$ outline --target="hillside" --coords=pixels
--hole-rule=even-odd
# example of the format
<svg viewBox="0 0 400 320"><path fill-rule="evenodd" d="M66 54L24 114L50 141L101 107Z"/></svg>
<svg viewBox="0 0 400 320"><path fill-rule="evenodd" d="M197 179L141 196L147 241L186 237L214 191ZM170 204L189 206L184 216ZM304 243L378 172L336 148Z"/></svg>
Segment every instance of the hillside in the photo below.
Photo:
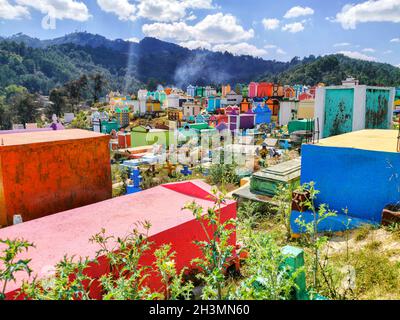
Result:
<svg viewBox="0 0 400 320"><path fill-rule="evenodd" d="M274 61L268 61L250 56L235 56L227 52L223 53L200 50L189 50L178 45L151 38L145 38L137 44L119 39L115 40L109 40L102 36L85 33L73 33L60 38L49 40L41 40L21 34L0 41L0 54L1 64L0 88L12 83L24 85L30 90L46 92L53 87L69 80L77 78L80 74L90 72L101 72L105 74L111 88L131 88L131 83L139 81L144 84L153 79L164 84L172 84L184 87L191 83L201 85L227 83L248 82L267 73L275 74L289 68L292 64Z"/></svg>
<svg viewBox="0 0 400 320"><path fill-rule="evenodd" d="M321 82L328 84L339 84L348 76L357 77L361 83L375 85L400 85L400 69L391 65L352 59L341 55L333 55L321 57L311 56L303 59L295 58L288 62L281 62L246 56L236 56L227 52L223 53L197 49L192 50L153 38L144 38L138 44L120 39L110 40L100 35L81 32L68 34L62 37L46 40L36 39L20 33L5 39L0 39L0 91L10 84L24 85L29 91L47 94L53 88L75 79L84 74L102 73L107 83L107 90L120 90L133 92L142 87L152 79L165 85L175 85L183 87L189 84L200 85L230 83L247 83L255 80L280 82L284 84L293 84L300 83L311 85Z"/></svg>
<svg viewBox="0 0 400 320"><path fill-rule="evenodd" d="M388 64L352 59L341 54L318 57L311 56L305 59L300 63L276 75L267 74L259 78L260 80L267 81L275 81L286 84L299 84L314 85L321 82L330 85L338 85L343 80L350 76L360 80L360 84L391 86L400 86L400 68Z"/></svg>

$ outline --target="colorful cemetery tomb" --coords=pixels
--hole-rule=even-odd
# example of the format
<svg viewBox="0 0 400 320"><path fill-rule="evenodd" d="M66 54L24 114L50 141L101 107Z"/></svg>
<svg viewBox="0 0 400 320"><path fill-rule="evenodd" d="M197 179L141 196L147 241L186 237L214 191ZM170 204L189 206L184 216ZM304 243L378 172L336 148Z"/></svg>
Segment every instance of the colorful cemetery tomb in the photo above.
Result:
<svg viewBox="0 0 400 320"><path fill-rule="evenodd" d="M196 94L196 87L191 85L190 84L187 88L186 92L188 96L194 97Z"/></svg>
<svg viewBox="0 0 400 320"><path fill-rule="evenodd" d="M288 123L288 130L289 134L291 134L298 131L313 131L314 129L314 121L310 119L303 119L301 120L293 120Z"/></svg>
<svg viewBox="0 0 400 320"><path fill-rule="evenodd" d="M287 100L292 100L296 99L296 91L290 86L284 86L284 94L283 98Z"/></svg>
<svg viewBox="0 0 400 320"><path fill-rule="evenodd" d="M299 101L310 100L312 100L316 97L314 96L308 92L304 92L300 94L298 98Z"/></svg>
<svg viewBox="0 0 400 320"><path fill-rule="evenodd" d="M115 131L119 130L117 121L115 120L110 120L112 121L103 120L105 121L101 121L101 132L105 134L110 134L114 129Z"/></svg>
<svg viewBox="0 0 400 320"><path fill-rule="evenodd" d="M131 129L131 139L132 147L137 147L149 145L158 144L162 145L165 147L169 147L169 130L157 129L150 129L143 126L137 126Z"/></svg>
<svg viewBox="0 0 400 320"><path fill-rule="evenodd" d="M160 112L161 110L161 102L158 100L154 99L150 97L149 97L146 102L146 112L149 113Z"/></svg>
<svg viewBox="0 0 400 320"><path fill-rule="evenodd" d="M208 96L207 108L207 112L213 113L219 109L221 108L221 97L217 96L210 96L209 98Z"/></svg>
<svg viewBox="0 0 400 320"><path fill-rule="evenodd" d="M24 223L0 229L0 239L9 239L22 238L33 243L37 246L20 255L20 259L30 259L29 265L32 270L31 277L23 272L17 273L15 282L9 282L5 292L7 300L15 298L22 285L23 281L32 281L36 276L38 280L48 277L50 273L49 268L57 264L66 256L87 258L91 260L96 258L99 249L98 245L89 242L90 238L105 228L107 235L124 238L138 222L148 221L152 224L148 235L151 248L139 261L140 265L149 266L148 277L143 284L147 286L154 292L162 289L161 280L152 267L155 260L154 251L164 244L171 244L171 251L177 252L174 258L178 274L185 267L190 267L193 259L202 257L201 251L193 241L206 241L206 235L202 226L195 218L190 210L181 210L187 204L194 201L203 208L204 215L214 206L214 197L211 192L211 187L200 180L195 180L163 185L135 193L67 211L62 212L34 221ZM84 273L94 278L95 282L90 286L90 297L94 299L100 299L102 288L98 279L110 269L107 259L103 256L98 259L99 263L93 263ZM230 219L236 219L236 202L228 199L217 209L222 223ZM236 246L236 234L234 231L228 241L229 245ZM207 233L212 233L212 226L206 226ZM232 252L232 261L236 253Z"/></svg>
<svg viewBox="0 0 400 320"><path fill-rule="evenodd" d="M205 88L200 86L196 88L195 95L197 97L204 97L205 95Z"/></svg>
<svg viewBox="0 0 400 320"><path fill-rule="evenodd" d="M252 109L252 104L247 98L243 98L243 99L240 105L240 111L243 113L245 113Z"/></svg>
<svg viewBox="0 0 400 320"><path fill-rule="evenodd" d="M243 85L242 89L241 94L243 97L244 98L249 98L249 87L247 85Z"/></svg>
<svg viewBox="0 0 400 320"><path fill-rule="evenodd" d="M283 98L284 96L284 87L282 85L278 84L272 84L271 98L272 97L279 98Z"/></svg>
<svg viewBox="0 0 400 320"><path fill-rule="evenodd" d="M118 141L118 148L121 149L126 149L131 147L131 134L130 132L126 132L120 131L117 133Z"/></svg>
<svg viewBox="0 0 400 320"><path fill-rule="evenodd" d="M218 132L221 132L229 129L229 126L224 122L222 122L218 124L215 128Z"/></svg>
<svg viewBox="0 0 400 320"><path fill-rule="evenodd" d="M14 214L22 215L22 221L28 221L61 211L89 204L111 198L111 174L109 161L109 136L84 130L74 129L67 130L45 131L0 135L0 225L5 226L12 224Z"/></svg>
<svg viewBox="0 0 400 320"><path fill-rule="evenodd" d="M270 97L272 96L272 92L273 84L271 83L261 82L263 83L259 83L257 89L257 97L261 98Z"/></svg>
<svg viewBox="0 0 400 320"><path fill-rule="evenodd" d="M252 98L257 97L257 95L258 83L254 82L251 82L248 87L248 97L252 99Z"/></svg>
<svg viewBox="0 0 400 320"><path fill-rule="evenodd" d="M289 122L290 121L294 119L297 111L297 102L293 101L281 101L279 104L279 113L278 122L280 126L286 126Z"/></svg>
<svg viewBox="0 0 400 320"><path fill-rule="evenodd" d="M196 100L192 102L187 102L183 103L183 115L185 119L188 119L189 117L193 117L197 116L200 112L201 110L201 106L200 101Z"/></svg>
<svg viewBox="0 0 400 320"><path fill-rule="evenodd" d="M214 115L210 116L209 121L209 126L214 128L218 126L219 124L223 123L227 124L228 122L228 115L224 114L217 114L219 115Z"/></svg>
<svg viewBox="0 0 400 320"><path fill-rule="evenodd" d="M215 96L217 93L216 89L210 86L207 86L205 89L205 97L207 98L211 96Z"/></svg>
<svg viewBox="0 0 400 320"><path fill-rule="evenodd" d="M271 121L276 122L278 122L279 118L280 108L280 101L276 99L268 99L265 103L266 106L272 111L271 120Z"/></svg>
<svg viewBox="0 0 400 320"><path fill-rule="evenodd" d="M255 124L255 114L250 109L249 111L245 113L241 113L236 109L228 113L228 127L229 127L231 131L238 130L243 130L250 129L254 128Z"/></svg>
<svg viewBox="0 0 400 320"><path fill-rule="evenodd" d="M242 103L243 98L241 94L237 94L235 91L231 91L227 94L226 95L225 104L229 106L230 105L240 105L241 101Z"/></svg>
<svg viewBox="0 0 400 320"><path fill-rule="evenodd" d="M250 185L250 190L252 193L264 195L272 197L276 194L277 187L281 184L287 187L294 188L300 181L301 159L296 159L285 162L281 163L277 165L262 169L262 170L253 174L251 178Z"/></svg>
<svg viewBox="0 0 400 320"><path fill-rule="evenodd" d="M127 185L126 190L126 194L131 194L136 193L142 191L140 185L142 181L142 176L140 175L140 171L138 168L134 168L131 172L130 174L130 178L131 182Z"/></svg>
<svg viewBox="0 0 400 320"><path fill-rule="evenodd" d="M195 123L207 123L205 116L201 115L203 114L198 114L195 119Z"/></svg>
<svg viewBox="0 0 400 320"><path fill-rule="evenodd" d="M116 108L115 110L117 123L119 127L120 128L124 128L130 125L130 111L128 107L124 107L126 108Z"/></svg>
<svg viewBox="0 0 400 320"><path fill-rule="evenodd" d="M271 111L267 106L262 106L260 102L254 110L255 116L255 121L256 125L263 124L269 124L271 121L272 112Z"/></svg>
<svg viewBox="0 0 400 320"><path fill-rule="evenodd" d="M178 109L174 109L168 108L167 110L167 114L168 120L172 121L176 121L178 122L183 120L183 113L182 111Z"/></svg>
<svg viewBox="0 0 400 320"><path fill-rule="evenodd" d="M294 85L293 88L295 90L296 94L296 99L299 100L299 96L303 93L306 92L307 88L306 86L300 85Z"/></svg>
<svg viewBox="0 0 400 320"><path fill-rule="evenodd" d="M167 101L166 105L168 109L171 108L179 108L179 102L180 96L177 94L172 93L167 96Z"/></svg>
<svg viewBox="0 0 400 320"><path fill-rule="evenodd" d="M322 204L326 204L330 209L337 212L336 216L326 218L318 224L318 231L342 231L356 228L364 224L380 224L384 207L389 204L397 204L399 199L398 180L392 177L397 174L396 168L400 168L400 155L397 151L397 130L376 130L362 130L322 139L315 145L308 144L302 146L302 156L301 183L315 182L315 189L319 191L315 202L316 210ZM313 220L313 215L310 211L301 212L293 210L291 216L291 228L293 233L298 234L305 231L296 221L297 217L307 223ZM347 209L347 214L343 209Z"/></svg>
<svg viewBox="0 0 400 320"><path fill-rule="evenodd" d="M100 114L97 110L96 112L92 113L91 118L92 128L94 132L96 132L100 133L101 131L101 125Z"/></svg>
<svg viewBox="0 0 400 320"><path fill-rule="evenodd" d="M315 116L319 121L319 126L323 138L358 130L365 129L386 129L391 127L391 122L394 97L394 88L373 87L362 85L356 86L341 86L321 87L317 88L315 107Z"/></svg>
<svg viewBox="0 0 400 320"><path fill-rule="evenodd" d="M222 96L225 97L232 91L231 87L228 83L227 85L222 86L221 93Z"/></svg>
<svg viewBox="0 0 400 320"><path fill-rule="evenodd" d="M315 113L314 115L315 105L315 100L303 100L298 103L297 114L297 118L300 119L314 119Z"/></svg>

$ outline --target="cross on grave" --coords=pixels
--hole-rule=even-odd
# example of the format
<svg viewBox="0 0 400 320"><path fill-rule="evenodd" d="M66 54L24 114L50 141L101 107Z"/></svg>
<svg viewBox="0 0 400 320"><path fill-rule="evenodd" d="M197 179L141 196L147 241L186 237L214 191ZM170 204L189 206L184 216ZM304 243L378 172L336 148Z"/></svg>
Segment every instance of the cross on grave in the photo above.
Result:
<svg viewBox="0 0 400 320"><path fill-rule="evenodd" d="M137 168L136 168L132 170L130 174L130 180L131 180L133 184L131 185L132 184L127 185L127 194L131 194L136 193L142 191L140 185L142 181L142 177L140 174L140 170Z"/></svg>
<svg viewBox="0 0 400 320"><path fill-rule="evenodd" d="M289 140L281 140L280 143L281 147L286 150L289 150L287 149L291 148L291 144L287 141Z"/></svg>
<svg viewBox="0 0 400 320"><path fill-rule="evenodd" d="M180 171L182 175L183 174L185 176L191 175L192 173L191 169L190 171L188 165L184 165L183 170Z"/></svg>
<svg viewBox="0 0 400 320"><path fill-rule="evenodd" d="M176 167L176 166L172 164L167 160L166 163L167 164L163 167L167 170L169 178L170 177L172 177L173 173L174 171L175 173Z"/></svg>

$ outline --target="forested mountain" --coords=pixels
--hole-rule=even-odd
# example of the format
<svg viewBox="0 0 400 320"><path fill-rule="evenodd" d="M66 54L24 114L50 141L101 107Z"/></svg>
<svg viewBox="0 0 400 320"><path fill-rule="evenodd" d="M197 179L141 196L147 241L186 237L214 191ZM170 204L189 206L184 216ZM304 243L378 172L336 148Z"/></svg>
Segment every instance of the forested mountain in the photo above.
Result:
<svg viewBox="0 0 400 320"><path fill-rule="evenodd" d="M371 85L400 86L400 68L388 64L352 59L341 54L319 57L311 56L302 60L301 62L281 73L275 75L271 74L267 74L260 78L260 80L271 81L276 81L285 84L299 84L314 85L321 82L330 85L334 85L341 84L341 81L351 76L359 80L361 84Z"/></svg>
<svg viewBox="0 0 400 320"><path fill-rule="evenodd" d="M333 55L321 57L311 56L303 59L295 58L288 62L269 61L249 56L235 56L227 52L223 53L204 50L190 50L181 46L151 38L145 38L138 43L121 40L109 40L102 36L81 32L50 40L42 40L19 34L0 40L0 93L9 85L14 84L24 86L32 93L36 92L47 94L54 88L62 85L69 81L78 79L82 75L102 74L106 82L105 89L133 92L150 81L170 85L185 86L190 83L200 85L230 83L245 83L255 80L277 81L286 84L300 83L310 85L322 82L329 84L340 84L342 80L349 76L357 77L362 84L381 85L400 85L400 69L388 64L356 60L340 55Z"/></svg>
<svg viewBox="0 0 400 320"><path fill-rule="evenodd" d="M109 40L104 37L87 33L75 33L51 40L41 40L21 34L0 41L0 88L4 88L10 84L22 85L34 92L48 93L51 88L58 86L83 74L100 72L104 74L111 89L136 89L131 86L138 86L138 81L144 84L152 79L163 84L185 86L190 83L202 85L210 84L248 82L268 72L275 74L283 71L290 67L290 63L268 61L250 56L235 56L227 52L221 53L204 50L190 50L177 45L152 38L145 38L138 43L121 40Z"/></svg>

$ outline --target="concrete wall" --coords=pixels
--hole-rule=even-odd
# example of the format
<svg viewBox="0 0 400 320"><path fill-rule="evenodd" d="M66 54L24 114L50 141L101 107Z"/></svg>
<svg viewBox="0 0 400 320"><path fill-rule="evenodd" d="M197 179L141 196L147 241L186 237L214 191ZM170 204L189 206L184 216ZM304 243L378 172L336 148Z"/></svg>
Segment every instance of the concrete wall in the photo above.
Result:
<svg viewBox="0 0 400 320"><path fill-rule="evenodd" d="M316 189L320 191L317 204L326 203L330 208L342 213L342 209L348 208L349 215L361 218L380 222L382 210L388 203L397 203L400 199L399 189L400 185L400 180L393 178L393 174L400 173L400 153L370 151L350 148L328 147L313 145L302 145L302 160L301 183L314 181Z"/></svg>
<svg viewBox="0 0 400 320"><path fill-rule="evenodd" d="M358 86L337 86L317 88L316 92L315 107L315 117L319 119L320 131L323 133L322 137L328 137L332 135L369 128L391 128L391 117L393 109L395 90L394 88L378 87L360 85ZM383 113L388 121L379 120ZM367 113L370 118L367 125ZM350 98L350 91L354 92Z"/></svg>
<svg viewBox="0 0 400 320"><path fill-rule="evenodd" d="M82 139L55 141L22 145L0 147L0 166L1 170L0 193L0 201L5 211L0 212L0 224L12 224L14 214L21 214L24 222L69 209L83 206L108 199L112 197L109 140L109 136L104 135L99 137Z"/></svg>
<svg viewBox="0 0 400 320"><path fill-rule="evenodd" d="M287 125L288 123L292 118L292 110L296 110L297 108L297 103L293 101L282 101L281 103L280 101L279 118L279 125L282 126Z"/></svg>
<svg viewBox="0 0 400 320"><path fill-rule="evenodd" d="M303 100L298 103L297 114L297 118L300 119L314 119L315 115L315 101L313 100Z"/></svg>

